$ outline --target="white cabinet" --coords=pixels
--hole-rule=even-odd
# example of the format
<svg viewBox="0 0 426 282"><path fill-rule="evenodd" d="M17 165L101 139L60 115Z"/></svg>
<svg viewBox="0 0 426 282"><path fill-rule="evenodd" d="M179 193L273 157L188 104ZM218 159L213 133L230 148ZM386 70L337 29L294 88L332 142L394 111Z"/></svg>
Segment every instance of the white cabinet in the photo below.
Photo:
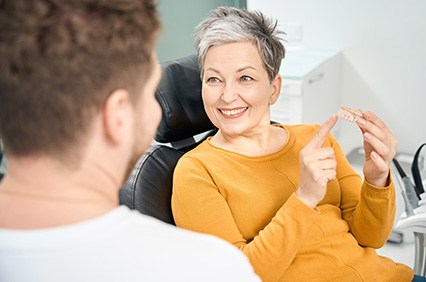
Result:
<svg viewBox="0 0 426 282"><path fill-rule="evenodd" d="M288 124L321 124L338 110L340 101L339 88L340 52L325 50L310 50L288 50L286 56L281 65L280 73L283 79L281 94L277 102L271 108L271 120L281 123Z"/></svg>

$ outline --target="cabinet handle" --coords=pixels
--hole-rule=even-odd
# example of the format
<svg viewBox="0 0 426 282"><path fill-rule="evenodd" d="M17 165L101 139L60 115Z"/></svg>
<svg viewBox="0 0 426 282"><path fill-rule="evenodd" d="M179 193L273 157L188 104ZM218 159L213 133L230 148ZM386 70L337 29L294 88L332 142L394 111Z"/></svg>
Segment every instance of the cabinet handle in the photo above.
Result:
<svg viewBox="0 0 426 282"><path fill-rule="evenodd" d="M322 72L313 77L308 80L308 83L311 84L312 84L322 79L324 75Z"/></svg>

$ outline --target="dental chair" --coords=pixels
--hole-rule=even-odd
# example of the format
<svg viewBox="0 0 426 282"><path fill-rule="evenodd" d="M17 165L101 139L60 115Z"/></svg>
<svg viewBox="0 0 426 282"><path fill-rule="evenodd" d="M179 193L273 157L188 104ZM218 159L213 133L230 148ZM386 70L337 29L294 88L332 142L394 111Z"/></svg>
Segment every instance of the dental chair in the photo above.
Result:
<svg viewBox="0 0 426 282"><path fill-rule="evenodd" d="M205 113L201 97L201 85L200 74L196 54L162 64L163 75L155 94L163 112L161 121L155 137L155 143L151 145L147 152L140 157L126 182L120 191L120 203L147 215L151 216L170 224L175 224L171 208L172 178L174 169L177 162L182 155L196 146L206 138L214 134L217 130L210 121Z"/></svg>
<svg viewBox="0 0 426 282"><path fill-rule="evenodd" d="M5 159L3 149L3 145L1 139L0 141L0 181L2 180L4 176L5 162L6 162Z"/></svg>

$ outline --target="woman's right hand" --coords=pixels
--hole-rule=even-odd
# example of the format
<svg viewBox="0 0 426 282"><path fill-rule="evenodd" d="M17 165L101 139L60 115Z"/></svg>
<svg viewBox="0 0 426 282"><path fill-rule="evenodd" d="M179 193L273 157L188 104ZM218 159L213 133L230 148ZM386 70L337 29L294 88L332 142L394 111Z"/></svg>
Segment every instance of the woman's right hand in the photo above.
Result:
<svg viewBox="0 0 426 282"><path fill-rule="evenodd" d="M338 120L337 116L333 116L325 122L321 126L309 142L301 151L299 155L300 166L299 185L295 193L298 198L311 208L315 208L319 202L323 199L326 193L327 183L336 177L336 165L337 165L333 148L329 147L322 147L327 136Z"/></svg>

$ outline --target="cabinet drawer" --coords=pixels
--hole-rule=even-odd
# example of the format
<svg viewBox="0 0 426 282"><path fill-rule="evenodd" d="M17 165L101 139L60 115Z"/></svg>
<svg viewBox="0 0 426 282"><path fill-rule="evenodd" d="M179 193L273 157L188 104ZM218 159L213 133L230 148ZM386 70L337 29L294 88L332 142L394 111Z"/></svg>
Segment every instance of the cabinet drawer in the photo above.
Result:
<svg viewBox="0 0 426 282"><path fill-rule="evenodd" d="M272 111L282 111L287 113L298 114L302 114L302 97L300 96L285 95L281 95L277 101L272 107Z"/></svg>
<svg viewBox="0 0 426 282"><path fill-rule="evenodd" d="M302 81L300 80L284 79L282 83L281 94L282 95L302 96Z"/></svg>
<svg viewBox="0 0 426 282"><path fill-rule="evenodd" d="M287 124L301 124L302 122L302 115L283 113L285 112L278 112L276 111L271 113L271 120L278 123Z"/></svg>

